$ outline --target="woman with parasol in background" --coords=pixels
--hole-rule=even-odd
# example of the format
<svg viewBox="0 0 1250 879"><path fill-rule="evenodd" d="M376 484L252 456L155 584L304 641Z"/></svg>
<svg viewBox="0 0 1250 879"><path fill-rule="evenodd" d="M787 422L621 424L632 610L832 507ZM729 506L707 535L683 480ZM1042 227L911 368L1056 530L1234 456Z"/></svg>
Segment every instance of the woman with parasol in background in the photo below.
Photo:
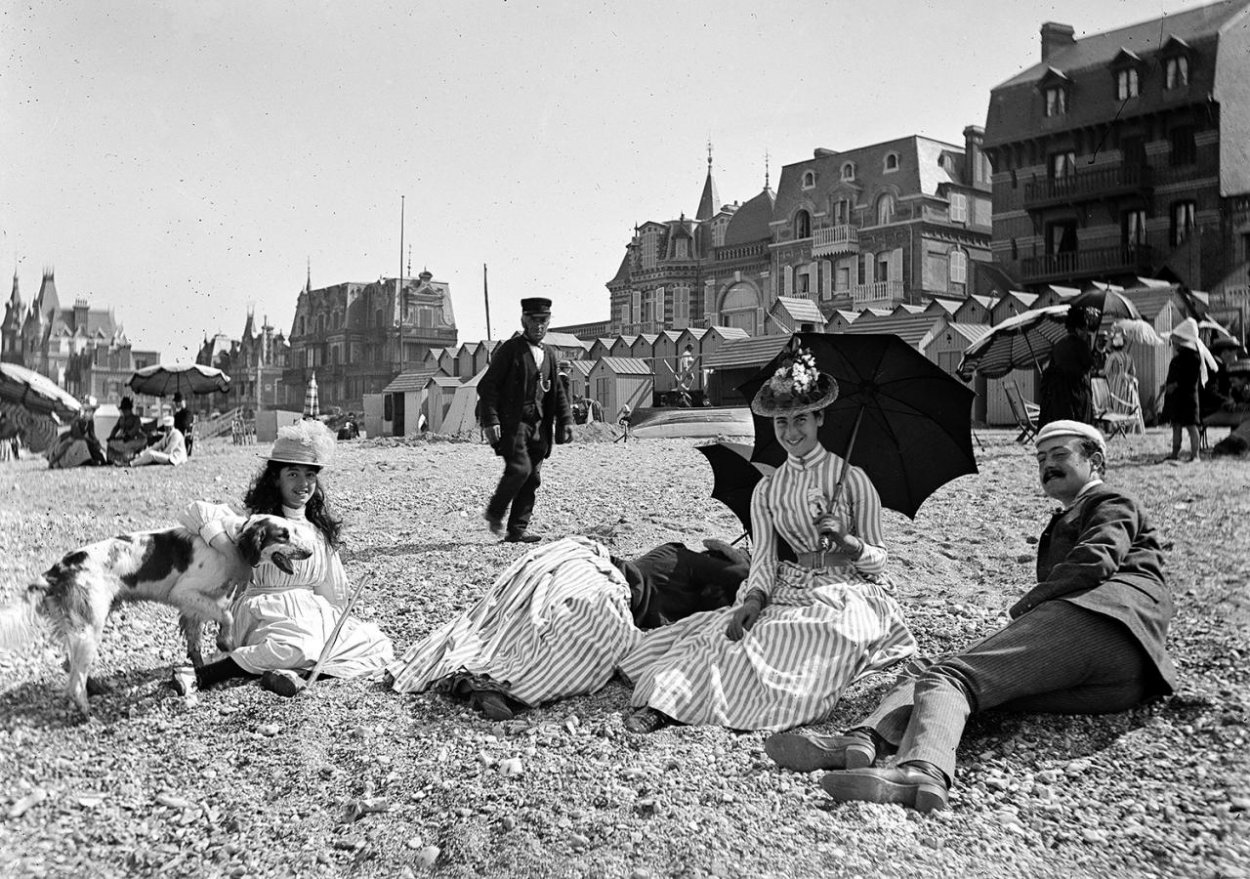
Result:
<svg viewBox="0 0 1250 879"><path fill-rule="evenodd" d="M771 419L776 438L788 455L785 463L758 483L752 496L751 513L756 543L748 578L732 607L698 614L647 634L621 663L621 672L635 684L630 704L638 709L625 720L627 730L646 733L674 721L689 724L717 724L737 730L782 730L823 718L836 705L844 689L859 677L910 656L917 649L885 572L887 553L883 546L880 497L862 469L850 465L821 445L818 433L826 409L838 396L838 385L829 374L820 372L810 351L800 348L760 387L751 404L752 412ZM778 561L779 537L793 549L797 561Z"/></svg>
<svg viewBox="0 0 1250 879"><path fill-rule="evenodd" d="M1113 326L1110 336L1110 348L1105 360L1104 371L1112 397L1111 402L1113 411L1119 414L1134 416L1136 420L1130 432L1137 434L1144 433L1144 424L1142 419L1135 364L1127 349L1127 340L1125 332L1121 327Z"/></svg>
<svg viewBox="0 0 1250 879"><path fill-rule="evenodd" d="M1102 314L1095 308L1075 305L1070 308L1065 321L1067 335L1054 344L1049 362L1042 373L1039 392L1039 407L1038 428L1057 420L1074 420L1090 424L1093 418L1090 376L1095 360L1091 345L1092 334L1098 326Z"/></svg>

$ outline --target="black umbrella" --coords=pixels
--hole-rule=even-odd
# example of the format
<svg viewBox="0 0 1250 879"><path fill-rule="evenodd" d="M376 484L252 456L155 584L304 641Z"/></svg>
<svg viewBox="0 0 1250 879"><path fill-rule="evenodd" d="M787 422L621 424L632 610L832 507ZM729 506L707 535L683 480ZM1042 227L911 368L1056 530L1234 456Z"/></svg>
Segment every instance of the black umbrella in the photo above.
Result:
<svg viewBox="0 0 1250 879"><path fill-rule="evenodd" d="M1141 319L1141 313L1122 288L1112 285L1095 283L1091 288L1082 292L1068 301L1069 306L1073 308L1088 307L1096 309L1102 317Z"/></svg>
<svg viewBox="0 0 1250 879"><path fill-rule="evenodd" d="M719 442L697 448L708 460L712 468L714 481L712 493L713 498L722 502L739 520L748 534L752 532L750 513L751 497L756 485L762 477L776 469L771 465L751 461L753 450L750 445L728 442Z"/></svg>
<svg viewBox="0 0 1250 879"><path fill-rule="evenodd" d="M0 363L0 399L17 404L38 415L54 415L64 420L71 418L81 409L81 405L70 393L46 376L15 363Z"/></svg>
<svg viewBox="0 0 1250 879"><path fill-rule="evenodd" d="M826 410L819 436L824 447L863 469L877 490L884 506L913 518L921 503L940 486L961 475L978 472L971 445L970 415L975 393L894 335L796 333L790 344L756 375L738 388L750 400L796 346L811 350L818 368L832 375L839 385L839 398ZM754 416L756 437L752 460L777 466L784 462L787 454L776 440L771 418Z"/></svg>
<svg viewBox="0 0 1250 879"><path fill-rule="evenodd" d="M154 396L163 396L174 393L191 394L226 393L231 378L219 369L199 364L172 363L168 364L157 364L137 370L126 383L136 393Z"/></svg>

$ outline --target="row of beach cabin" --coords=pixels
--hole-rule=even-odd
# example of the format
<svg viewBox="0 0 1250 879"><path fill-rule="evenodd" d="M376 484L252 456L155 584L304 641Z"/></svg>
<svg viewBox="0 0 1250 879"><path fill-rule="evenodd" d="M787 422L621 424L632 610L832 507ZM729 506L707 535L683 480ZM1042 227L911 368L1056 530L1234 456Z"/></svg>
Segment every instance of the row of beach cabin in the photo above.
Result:
<svg viewBox="0 0 1250 879"><path fill-rule="evenodd" d="M1056 285L1039 294L1009 291L996 298L935 299L923 306L900 304L891 309L837 310L825 318L811 300L780 297L764 321L769 334L751 337L741 328L718 326L583 340L566 333L549 332L545 340L566 362L573 396L596 400L610 420L626 405L632 410L653 405L746 406L737 388L783 349L793 331L895 334L953 376L966 350L1000 322L1025 311L1066 302L1081 291ZM430 351L422 364L397 376L382 392L365 398L366 427L371 435L413 436L427 430L439 434L464 434L476 429L476 387L499 341L485 340ZM1031 367L994 381L976 375L970 383L977 395L972 419L988 426L1010 426L1014 420L1003 386L1013 380L1027 399L1036 400L1040 372ZM1190 314L1177 285L1146 280L1124 291L1159 335L1168 331ZM1137 370L1144 415L1148 422L1171 355L1167 346L1129 345ZM1206 294L1192 293L1201 301Z"/></svg>

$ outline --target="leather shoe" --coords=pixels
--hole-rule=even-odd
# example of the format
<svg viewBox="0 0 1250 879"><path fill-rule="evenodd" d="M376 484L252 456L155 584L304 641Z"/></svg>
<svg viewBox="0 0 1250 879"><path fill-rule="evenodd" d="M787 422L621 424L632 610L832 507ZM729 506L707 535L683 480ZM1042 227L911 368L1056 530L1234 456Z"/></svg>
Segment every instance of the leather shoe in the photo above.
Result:
<svg viewBox="0 0 1250 879"><path fill-rule="evenodd" d="M484 521L485 519L492 534L499 534L503 532L504 528L502 518L494 516L488 511L483 514Z"/></svg>
<svg viewBox="0 0 1250 879"><path fill-rule="evenodd" d="M781 767L804 772L819 770L856 769L870 767L876 759L876 748L871 735L863 731L856 730L843 735L829 736L798 732L783 732L772 735L764 742L764 748L769 757Z"/></svg>
<svg viewBox="0 0 1250 879"><path fill-rule="evenodd" d="M513 719L515 714L507 700L502 694L491 691L480 691L474 693L470 700L471 706L492 720L500 721Z"/></svg>
<svg viewBox="0 0 1250 879"><path fill-rule="evenodd" d="M645 734L653 732L665 726L673 723L672 719L660 712L650 707L642 707L625 718L623 725L627 731L638 734Z"/></svg>
<svg viewBox="0 0 1250 879"><path fill-rule="evenodd" d="M821 779L821 786L832 799L839 802L866 802L899 804L923 813L948 809L948 785L941 771L931 764L920 761L902 763L894 768L867 768L830 772Z"/></svg>
<svg viewBox="0 0 1250 879"><path fill-rule="evenodd" d="M524 531L519 532L509 532L504 539L504 542L519 543L535 543L541 541L541 536Z"/></svg>

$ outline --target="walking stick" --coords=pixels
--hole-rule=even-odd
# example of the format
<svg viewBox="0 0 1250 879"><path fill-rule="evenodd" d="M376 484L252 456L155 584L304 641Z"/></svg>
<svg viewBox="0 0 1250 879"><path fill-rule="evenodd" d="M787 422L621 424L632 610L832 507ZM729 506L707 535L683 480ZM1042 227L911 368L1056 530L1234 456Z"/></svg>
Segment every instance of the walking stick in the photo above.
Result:
<svg viewBox="0 0 1250 879"><path fill-rule="evenodd" d="M345 622L364 589L373 579L373 574L368 574L363 577L351 596L347 604L332 630L324 645L317 661L307 679L303 679L293 671L282 669L267 671L262 678L262 685L283 696L292 697L311 686L318 678L331 653Z"/></svg>

